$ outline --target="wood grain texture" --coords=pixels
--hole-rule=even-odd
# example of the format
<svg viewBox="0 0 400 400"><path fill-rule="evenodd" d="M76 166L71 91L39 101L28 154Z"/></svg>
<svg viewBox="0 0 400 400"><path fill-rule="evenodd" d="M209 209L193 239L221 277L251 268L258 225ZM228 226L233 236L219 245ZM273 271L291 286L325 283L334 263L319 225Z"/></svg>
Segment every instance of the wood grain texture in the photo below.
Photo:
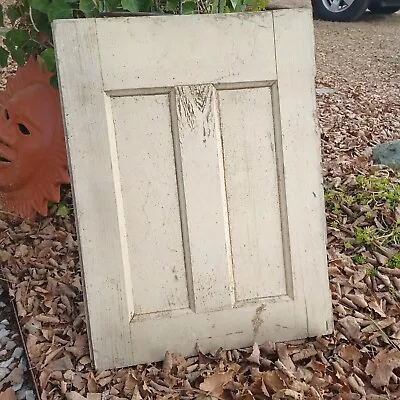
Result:
<svg viewBox="0 0 400 400"><path fill-rule="evenodd" d="M194 85L175 88L176 120L175 128L180 147L180 159L182 166L182 182L184 193L185 209L188 227L187 231L188 235L185 239L188 243L191 273L193 281L193 291L194 303L196 312L209 312L233 306L234 302L233 293L233 283L228 220L224 179L224 171L218 106L215 88L211 85Z"/></svg>
<svg viewBox="0 0 400 400"><path fill-rule="evenodd" d="M174 87L180 85L259 81L267 79L276 80L276 75L272 17L272 13L237 13L235 19L226 14L166 16L137 18L117 18L101 19L97 21L101 63L103 67L104 87L106 91L133 88L147 88ZM125 37L116 44L117 37ZM247 40L242 40L244 34ZM226 39L229 31L229 40ZM149 20L151 25L149 30Z"/></svg>
<svg viewBox="0 0 400 400"><path fill-rule="evenodd" d="M236 300L240 301L286 294L286 285L285 268L282 247L282 236L280 206L276 160L275 137L271 90L268 86L264 88L220 91L219 95L221 107L221 121L225 166L226 187L228 200L229 219L231 236L236 294Z"/></svg>
<svg viewBox="0 0 400 400"><path fill-rule="evenodd" d="M299 325L307 324L307 335L312 336L331 332L333 328L333 318L328 279L326 252L326 232L320 146L320 139L316 125L316 105L314 80L315 72L314 37L311 9L273 11L274 20L276 55L281 121L281 127L286 195L294 286L295 302L297 310L296 317Z"/></svg>
<svg viewBox="0 0 400 400"><path fill-rule="evenodd" d="M180 309L189 307L182 239L173 145L171 129L168 95L111 98L112 112L115 129L115 140L118 152L118 165L121 182L121 200L123 204L127 230L127 234L132 282L132 294L135 315Z"/></svg>
<svg viewBox="0 0 400 400"><path fill-rule="evenodd" d="M125 275L121 245L120 226L108 131L109 130L99 55L95 20L83 20L78 24L74 21L56 21L53 25L59 82L64 112L64 121L75 205L88 315L88 325L91 333L92 357L98 368L117 366L131 362L130 309L132 305L130 293L131 278ZM70 58L72 52L76 55Z"/></svg>

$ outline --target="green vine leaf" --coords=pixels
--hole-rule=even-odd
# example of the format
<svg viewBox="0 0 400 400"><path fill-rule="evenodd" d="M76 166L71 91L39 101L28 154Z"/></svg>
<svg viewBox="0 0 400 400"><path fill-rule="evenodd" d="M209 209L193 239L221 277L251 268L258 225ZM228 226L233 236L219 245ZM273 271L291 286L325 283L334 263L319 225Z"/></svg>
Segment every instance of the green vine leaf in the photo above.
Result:
<svg viewBox="0 0 400 400"><path fill-rule="evenodd" d="M55 88L56 89L58 89L58 79L56 74L55 74L50 78L50 82L51 86Z"/></svg>
<svg viewBox="0 0 400 400"><path fill-rule="evenodd" d="M40 55L43 60L48 71L52 72L56 72L56 65L54 49L52 48L48 48L42 52L41 55Z"/></svg>
<svg viewBox="0 0 400 400"><path fill-rule="evenodd" d="M20 29L13 29L15 30L10 30L6 35L6 39L14 45L14 47L18 48L23 46L29 39L29 34L26 30Z"/></svg>
<svg viewBox="0 0 400 400"><path fill-rule="evenodd" d="M132 12L139 12L140 10L140 1L136 0L122 0L121 4L124 9L129 11Z"/></svg>
<svg viewBox="0 0 400 400"><path fill-rule="evenodd" d="M43 12L41 13L47 14L49 5L49 0L29 0L29 4L31 8Z"/></svg>
<svg viewBox="0 0 400 400"><path fill-rule="evenodd" d="M84 14L87 18L99 16L99 6L96 2L95 0L81 0L79 4L79 8Z"/></svg>
<svg viewBox="0 0 400 400"><path fill-rule="evenodd" d="M64 0L53 0L51 4L48 7L47 11L49 22L51 22L56 19L65 19L72 18L73 16L73 10L69 4Z"/></svg>
<svg viewBox="0 0 400 400"><path fill-rule="evenodd" d="M126 10L132 12L146 12L150 11L152 3L152 1L146 0L121 0L122 7Z"/></svg>
<svg viewBox="0 0 400 400"><path fill-rule="evenodd" d="M10 20L11 23L14 24L18 18L19 19L22 16L20 8L16 6L12 5L7 8L7 15Z"/></svg>
<svg viewBox="0 0 400 400"><path fill-rule="evenodd" d="M194 1L187 1L182 4L182 10L183 14L194 14L197 10L197 3Z"/></svg>
<svg viewBox="0 0 400 400"><path fill-rule="evenodd" d="M103 3L103 1L105 1L106 11L110 12L115 11L121 6L121 1L119 0L100 0L99 9L102 9Z"/></svg>
<svg viewBox="0 0 400 400"><path fill-rule="evenodd" d="M15 62L20 66L23 66L25 63L25 53L22 49L18 48L14 49L10 49L10 53Z"/></svg>
<svg viewBox="0 0 400 400"><path fill-rule="evenodd" d="M166 5L166 11L173 12L177 11L178 1L176 0L167 0Z"/></svg>
<svg viewBox="0 0 400 400"><path fill-rule="evenodd" d="M6 67L8 63L8 59L9 53L4 47L0 47L0 66L2 67Z"/></svg>

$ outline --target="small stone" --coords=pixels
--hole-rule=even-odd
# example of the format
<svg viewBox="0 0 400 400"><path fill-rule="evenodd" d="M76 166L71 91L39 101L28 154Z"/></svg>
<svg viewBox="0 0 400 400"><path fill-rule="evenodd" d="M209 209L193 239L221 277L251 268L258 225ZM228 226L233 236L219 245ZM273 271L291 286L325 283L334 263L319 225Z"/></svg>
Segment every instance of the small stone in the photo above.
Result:
<svg viewBox="0 0 400 400"><path fill-rule="evenodd" d="M7 368L11 365L14 360L14 359L12 356L11 358L5 361L1 362L0 363L0 368Z"/></svg>
<svg viewBox="0 0 400 400"><path fill-rule="evenodd" d="M6 337L7 337L10 332L9 330L5 329L1 329L0 332L0 340Z"/></svg>
<svg viewBox="0 0 400 400"><path fill-rule="evenodd" d="M16 343L13 341L11 340L7 342L5 347L7 351L8 350L11 350L15 348L16 347Z"/></svg>
<svg viewBox="0 0 400 400"><path fill-rule="evenodd" d="M9 325L9 321L5 319L0 322L0 323L6 326L7 326Z"/></svg>
<svg viewBox="0 0 400 400"><path fill-rule="evenodd" d="M390 141L383 143L377 145L373 148L372 153L374 164L390 166L388 167L395 169L400 169L400 140L393 140L395 141Z"/></svg>
<svg viewBox="0 0 400 400"><path fill-rule="evenodd" d="M4 302L0 301L0 308L2 308L6 307L6 304Z"/></svg>
<svg viewBox="0 0 400 400"><path fill-rule="evenodd" d="M9 337L5 336L4 337L0 339L0 345L1 347L5 346L8 341L10 340Z"/></svg>
<svg viewBox="0 0 400 400"><path fill-rule="evenodd" d="M0 330L7 328L6 327L4 324L0 323Z"/></svg>
<svg viewBox="0 0 400 400"><path fill-rule="evenodd" d="M325 87L319 87L321 88L316 88L316 94L326 94L328 95L336 92L336 90L331 88Z"/></svg>
<svg viewBox="0 0 400 400"><path fill-rule="evenodd" d="M24 357L21 357L18 368L22 370L24 372L28 371L27 370L27 363Z"/></svg>
<svg viewBox="0 0 400 400"><path fill-rule="evenodd" d="M0 366L0 381L4 379L8 374L9 376L10 370L7 368L1 368Z"/></svg>
<svg viewBox="0 0 400 400"><path fill-rule="evenodd" d="M27 390L25 394L25 399L28 400L35 400L35 396L33 391L31 390Z"/></svg>
<svg viewBox="0 0 400 400"><path fill-rule="evenodd" d="M15 348L14 353L13 351L12 357L19 359L23 354L24 353L24 349L20 347L16 347L18 348Z"/></svg>
<svg viewBox="0 0 400 400"><path fill-rule="evenodd" d="M1 358L7 355L8 351L5 349L4 349L0 351L0 358Z"/></svg>
<svg viewBox="0 0 400 400"><path fill-rule="evenodd" d="M19 391L22 387L23 386L23 382L21 380L21 382L16 384L12 386L13 391L15 392Z"/></svg>

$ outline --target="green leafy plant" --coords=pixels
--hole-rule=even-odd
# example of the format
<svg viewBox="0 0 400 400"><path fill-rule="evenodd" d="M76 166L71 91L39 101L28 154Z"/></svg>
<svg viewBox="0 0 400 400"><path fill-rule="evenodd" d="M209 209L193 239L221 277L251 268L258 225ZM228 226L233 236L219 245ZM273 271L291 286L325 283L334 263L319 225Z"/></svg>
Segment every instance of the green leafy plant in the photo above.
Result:
<svg viewBox="0 0 400 400"><path fill-rule="evenodd" d="M400 268L400 253L398 253L391 257L387 262L387 266L390 268Z"/></svg>
<svg viewBox="0 0 400 400"><path fill-rule="evenodd" d="M394 300L398 302L399 300L400 302L400 298L399 294L396 289L392 286L389 288L389 292L393 299Z"/></svg>
<svg viewBox="0 0 400 400"><path fill-rule="evenodd" d="M347 248L347 250L353 248L353 246L349 241L345 241L347 242L344 242L344 246L346 250Z"/></svg>
<svg viewBox="0 0 400 400"><path fill-rule="evenodd" d="M49 71L53 72L52 83L56 86L56 68L51 23L57 19L86 18L99 17L105 12L120 12L124 11L136 13L147 12L164 14L173 13L178 13L178 0L17 0L15 4L10 5L3 8L0 4L0 36L3 36L3 46L0 46L0 66L6 67L10 57L20 66L24 65L27 59L32 56L45 65ZM217 13L219 6L221 11L226 13L248 11L258 11L266 7L267 0L182 0L182 14L205 13ZM10 29L4 28L6 15L11 25Z"/></svg>
<svg viewBox="0 0 400 400"><path fill-rule="evenodd" d="M325 189L325 200L328 226L347 229L346 234L342 239L342 245L348 253L354 254L354 249L365 247L369 250L380 251L379 246L400 246L400 174L394 171L390 173L383 170L371 175L357 175L351 184ZM389 265L395 266L397 261L393 260ZM351 226L345 227L351 222Z"/></svg>
<svg viewBox="0 0 400 400"><path fill-rule="evenodd" d="M367 276L372 277L376 276L377 272L378 271L374 268L370 268L366 270L366 274Z"/></svg>
<svg viewBox="0 0 400 400"><path fill-rule="evenodd" d="M355 239L357 244L361 245L365 245L368 246L372 244L374 237L374 229L368 226L363 228L357 227L354 230Z"/></svg>
<svg viewBox="0 0 400 400"><path fill-rule="evenodd" d="M63 200L59 203L48 202L48 208L51 209L51 208L56 207L55 214L57 216L63 217L63 218L67 217L70 213L70 209L68 208L67 203L66 205Z"/></svg>
<svg viewBox="0 0 400 400"><path fill-rule="evenodd" d="M352 256L352 259L355 264L360 264L358 265L365 264L366 260L365 259L362 255L358 254L354 254L356 255Z"/></svg>

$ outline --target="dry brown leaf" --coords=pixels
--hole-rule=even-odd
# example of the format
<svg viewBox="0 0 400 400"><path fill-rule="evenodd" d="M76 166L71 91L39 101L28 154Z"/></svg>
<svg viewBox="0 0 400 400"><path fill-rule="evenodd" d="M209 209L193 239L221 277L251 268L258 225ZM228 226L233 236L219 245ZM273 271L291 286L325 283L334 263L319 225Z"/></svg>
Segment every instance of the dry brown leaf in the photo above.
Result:
<svg viewBox="0 0 400 400"><path fill-rule="evenodd" d="M102 398L102 397L101 393L88 393L87 396L87 400L101 400Z"/></svg>
<svg viewBox="0 0 400 400"><path fill-rule="evenodd" d="M251 355L247 358L248 361L252 363L256 363L256 364L260 365L260 351L259 347L257 343L254 343Z"/></svg>
<svg viewBox="0 0 400 400"><path fill-rule="evenodd" d="M164 358L163 365L163 372L167 374L170 374L172 370L173 365L173 361L172 354L168 351L167 351Z"/></svg>
<svg viewBox="0 0 400 400"><path fill-rule="evenodd" d="M134 390L134 392L132 396L132 399L130 400L143 400L143 397L142 397L138 386L136 386Z"/></svg>
<svg viewBox="0 0 400 400"><path fill-rule="evenodd" d="M137 387L139 383L137 379L133 376L131 372L129 372L128 376L125 382L124 391L125 395L126 394L132 395Z"/></svg>
<svg viewBox="0 0 400 400"><path fill-rule="evenodd" d="M41 388L44 389L47 385L47 383L51 374L51 372L49 369L45 368L40 372L39 379L39 383Z"/></svg>
<svg viewBox="0 0 400 400"><path fill-rule="evenodd" d="M364 333L372 333L377 331L382 330L392 325L396 322L396 319L392 317L379 321L375 322L375 321L370 323L369 325L362 329L363 334Z"/></svg>
<svg viewBox="0 0 400 400"><path fill-rule="evenodd" d="M67 354L64 357L54 360L48 364L48 368L53 371L55 370L60 371L70 370L74 369L74 367L70 358Z"/></svg>
<svg viewBox="0 0 400 400"><path fill-rule="evenodd" d="M346 297L351 300L354 304L362 308L366 308L368 307L368 303L365 300L364 295L360 294L347 294Z"/></svg>
<svg viewBox="0 0 400 400"><path fill-rule="evenodd" d="M304 397L304 395L293 390L289 389L284 389L276 393L272 396L272 400L302 400Z"/></svg>
<svg viewBox="0 0 400 400"><path fill-rule="evenodd" d="M296 371L296 367L293 362L289 355L287 345L283 343L277 343L276 346L277 351L279 358L279 359L289 372L293 372L292 373Z"/></svg>
<svg viewBox="0 0 400 400"><path fill-rule="evenodd" d="M98 384L102 387L106 386L107 385L113 380L113 376L111 375L106 377L105 377L97 380Z"/></svg>
<svg viewBox="0 0 400 400"><path fill-rule="evenodd" d="M353 361L358 362L362 356L361 352L354 346L352 345L346 345L341 348L338 353L340 357L347 361Z"/></svg>
<svg viewBox="0 0 400 400"><path fill-rule="evenodd" d="M277 392L281 390L286 388L286 384L284 382L281 378L277 371L268 371L262 373L262 378L267 388L267 389L271 389L272 391Z"/></svg>
<svg viewBox="0 0 400 400"><path fill-rule="evenodd" d="M92 393L96 393L98 390L98 386L96 381L92 372L90 372L87 378L87 387L89 392Z"/></svg>
<svg viewBox="0 0 400 400"><path fill-rule="evenodd" d="M317 354L317 351L314 346L310 346L310 347L302 349L291 356L294 363L311 357Z"/></svg>
<svg viewBox="0 0 400 400"><path fill-rule="evenodd" d="M52 323L56 324L60 322L59 318L57 317L52 316L48 315L40 314L35 317L37 321L47 323Z"/></svg>
<svg viewBox="0 0 400 400"><path fill-rule="evenodd" d="M228 371L221 373L214 373L213 375L206 377L200 385L200 389L215 396L221 396L223 392L225 385L232 379L234 375L234 371Z"/></svg>
<svg viewBox="0 0 400 400"><path fill-rule="evenodd" d="M77 392L76 391L72 391L65 394L66 398L66 400L86 400L84 396L83 396Z"/></svg>
<svg viewBox="0 0 400 400"><path fill-rule="evenodd" d="M389 350L385 349L379 352L374 358L373 360L368 360L368 362L365 371L367 374L372 376L371 383L375 388L380 388L383 386L387 386L391 377L393 370L400 367L400 351L396 349Z"/></svg>
<svg viewBox="0 0 400 400"><path fill-rule="evenodd" d="M73 379L72 383L74 387L80 391L86 386L86 383L84 379L83 379L81 375L82 374L76 373Z"/></svg>
<svg viewBox="0 0 400 400"><path fill-rule="evenodd" d="M338 321L339 323L343 328L345 332L349 339L354 339L352 340L360 341L361 337L361 328L358 322L354 317L350 316L346 316Z"/></svg>
<svg viewBox="0 0 400 400"><path fill-rule="evenodd" d="M370 300L369 304L368 304L371 309L378 313L381 317L385 318L386 316L385 312L383 310L378 304L375 300L371 301Z"/></svg>

